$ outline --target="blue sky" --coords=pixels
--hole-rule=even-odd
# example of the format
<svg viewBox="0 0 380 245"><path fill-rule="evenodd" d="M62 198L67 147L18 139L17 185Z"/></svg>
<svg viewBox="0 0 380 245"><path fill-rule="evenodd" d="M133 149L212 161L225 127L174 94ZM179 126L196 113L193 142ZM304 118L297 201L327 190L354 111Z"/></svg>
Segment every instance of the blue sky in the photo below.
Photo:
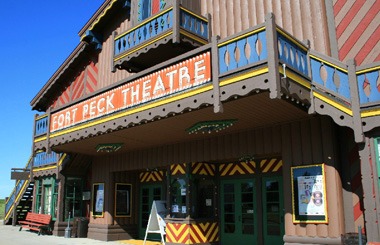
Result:
<svg viewBox="0 0 380 245"><path fill-rule="evenodd" d="M24 168L32 152L32 132L34 115L39 112L31 111L30 102L42 87L79 43L80 39L78 33L105 0L69 0L61 1L29 0L21 1L2 1L0 9L0 89L1 102L0 137L0 199L8 197L14 187L15 181L10 179L11 168Z"/></svg>

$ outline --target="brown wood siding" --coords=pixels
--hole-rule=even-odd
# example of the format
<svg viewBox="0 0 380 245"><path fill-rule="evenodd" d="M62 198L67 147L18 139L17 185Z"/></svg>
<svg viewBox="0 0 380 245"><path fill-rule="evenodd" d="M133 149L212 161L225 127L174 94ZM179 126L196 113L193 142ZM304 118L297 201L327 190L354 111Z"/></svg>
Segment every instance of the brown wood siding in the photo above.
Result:
<svg viewBox="0 0 380 245"><path fill-rule="evenodd" d="M115 193L115 184L118 183L124 183L131 184L132 186L132 202L131 217L116 217L113 224L116 225L124 226L129 225L138 225L139 199L138 200L139 195L139 191L138 180L139 173L137 172L115 172L114 174L113 172L114 178L113 190L112 193ZM111 212L114 217L114 210L113 208ZM112 200L116 199L114 197Z"/></svg>
<svg viewBox="0 0 380 245"><path fill-rule="evenodd" d="M272 11L275 15L277 24L295 37L300 40L310 40L312 49L325 54L330 55L330 48L326 16L326 10L324 0L289 1L263 0L256 1L244 0L204 0L201 5L201 15L211 14L212 24L212 36L218 35L222 38L226 37L265 22L265 16ZM186 6L197 8L196 4L190 4L191 0L189 1L182 0L182 4Z"/></svg>
<svg viewBox="0 0 380 245"><path fill-rule="evenodd" d="M335 124L327 117L315 117L309 120L274 126L226 135L223 135L196 141L179 143L174 145L166 145L156 148L121 154L94 158L94 182L103 180L108 183L111 173L143 169L189 162L223 162L236 161L242 156L248 154L258 156L281 156L283 160L284 193L291 193L290 167L309 164L326 163L326 183L329 188L327 192L329 224L293 224L292 217L291 195L286 195L284 200L286 215L286 235L295 236L339 237L344 231L343 212L338 211L343 209L341 179L339 173L339 161L337 157L339 153L337 148ZM109 186L105 190L109 193ZM102 222L98 219L94 222Z"/></svg>
<svg viewBox="0 0 380 245"><path fill-rule="evenodd" d="M105 27L103 33L102 32L103 38L103 44L101 52L99 54L99 78L98 89L101 89L130 76L131 74L124 70L118 70L113 73L112 70L112 63L114 51L114 39L113 32L116 31L117 35L122 33L126 31L131 28L131 23L130 18L127 17L126 14L120 14L119 16L115 16L116 21L113 25L109 25ZM125 13L128 11L124 11Z"/></svg>

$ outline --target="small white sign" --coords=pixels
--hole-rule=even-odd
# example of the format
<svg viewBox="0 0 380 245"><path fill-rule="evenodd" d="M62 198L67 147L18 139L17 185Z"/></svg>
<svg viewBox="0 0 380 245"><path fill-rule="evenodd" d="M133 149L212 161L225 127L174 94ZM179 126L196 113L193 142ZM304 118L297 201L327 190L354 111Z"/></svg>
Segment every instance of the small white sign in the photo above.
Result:
<svg viewBox="0 0 380 245"><path fill-rule="evenodd" d="M212 206L212 199L206 199L206 206L208 207Z"/></svg>

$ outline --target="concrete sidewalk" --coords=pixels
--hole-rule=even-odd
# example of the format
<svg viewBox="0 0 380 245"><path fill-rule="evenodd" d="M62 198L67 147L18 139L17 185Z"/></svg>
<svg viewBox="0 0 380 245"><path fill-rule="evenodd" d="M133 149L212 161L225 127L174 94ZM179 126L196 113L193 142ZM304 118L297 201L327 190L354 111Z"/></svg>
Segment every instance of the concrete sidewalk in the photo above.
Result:
<svg viewBox="0 0 380 245"><path fill-rule="evenodd" d="M143 244L143 241L139 240L108 241L108 242L95 240L87 238L67 238L50 235L42 235L38 236L36 232L25 230L19 231L20 226L3 225L3 221L0 221L0 245L83 245L90 244L97 245L95 244L117 245L121 245L125 244L132 245L138 245ZM147 242L146 245L159 245L162 243L156 242Z"/></svg>

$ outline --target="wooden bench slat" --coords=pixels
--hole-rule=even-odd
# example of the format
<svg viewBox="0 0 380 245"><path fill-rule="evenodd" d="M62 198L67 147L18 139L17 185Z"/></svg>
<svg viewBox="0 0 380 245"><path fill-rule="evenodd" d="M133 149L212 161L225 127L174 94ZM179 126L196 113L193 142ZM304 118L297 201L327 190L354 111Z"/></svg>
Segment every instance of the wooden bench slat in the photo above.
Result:
<svg viewBox="0 0 380 245"><path fill-rule="evenodd" d="M51 220L51 215L44 214L40 214L29 212L28 212L26 217L25 220L26 221L19 221L19 224L21 224L20 231L24 228L32 230L35 230L39 232L39 236L41 232L47 228L49 228L49 227Z"/></svg>

